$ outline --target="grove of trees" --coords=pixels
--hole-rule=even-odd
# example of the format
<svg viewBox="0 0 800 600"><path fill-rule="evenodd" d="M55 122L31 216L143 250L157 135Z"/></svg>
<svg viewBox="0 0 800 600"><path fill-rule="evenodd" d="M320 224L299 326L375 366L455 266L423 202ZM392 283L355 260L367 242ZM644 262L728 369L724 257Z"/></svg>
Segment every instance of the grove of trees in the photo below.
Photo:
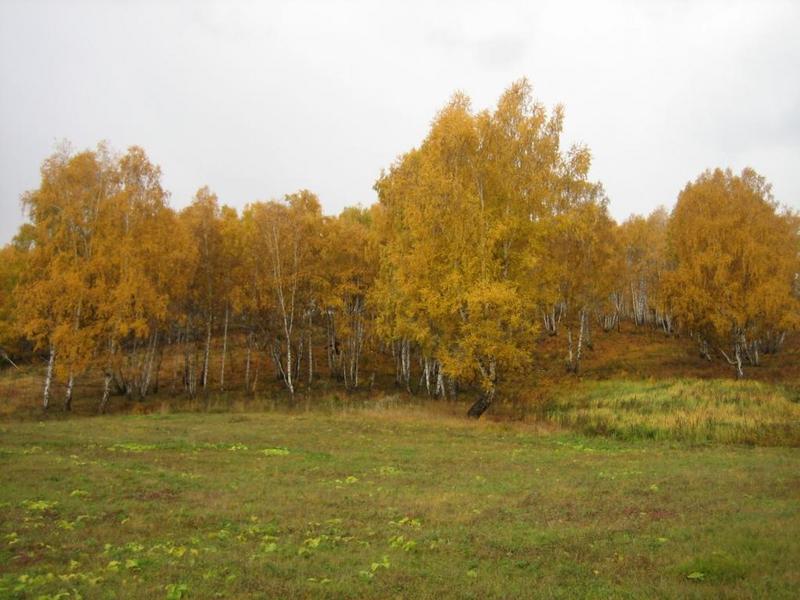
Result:
<svg viewBox="0 0 800 600"><path fill-rule="evenodd" d="M324 216L318 197L305 189L274 201L250 203L240 212L222 204L211 190L203 186L183 211L170 208L159 170L137 146L120 155L103 145L78 153L64 146L43 162L40 186L21 197L29 219L12 242L0 250L0 357L11 369L26 352L46 364L42 395L44 408L52 403L54 378L64 383L63 408L70 410L76 378L102 377L101 412L114 394L141 400L163 387L192 396L236 388L255 394L261 377L279 380L290 396L312 388L320 377L331 378L350 390L372 385L374 374L363 371L365 355L393 367L395 383L402 389L445 398L469 389L477 395L469 415L479 417L491 404L509 374L527 369L539 359L536 340L548 335L562 339L565 370L578 374L583 352L597 329L613 334L623 322L693 339L703 358L730 362L737 377L780 348L787 332L800 325L800 217L776 204L766 180L751 169L706 171L686 185L671 213L664 209L617 224L609 215L603 187L590 179L591 153L583 146L561 148L563 108L548 110L536 101L524 79L509 87L493 110L474 111L465 95L456 93L436 116L420 145L399 157L375 182L379 202L369 208L349 207L337 216ZM234 354L239 378L229 376Z"/></svg>

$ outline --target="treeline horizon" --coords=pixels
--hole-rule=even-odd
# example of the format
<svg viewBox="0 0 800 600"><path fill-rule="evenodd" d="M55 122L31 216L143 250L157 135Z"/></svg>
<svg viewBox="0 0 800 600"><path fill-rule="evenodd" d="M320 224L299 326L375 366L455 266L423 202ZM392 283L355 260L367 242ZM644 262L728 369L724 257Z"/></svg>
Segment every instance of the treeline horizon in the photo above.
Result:
<svg viewBox="0 0 800 600"><path fill-rule="evenodd" d="M777 203L766 180L749 167L738 174L719 168L703 172L683 188L671 212L662 206L647 216L632 216L619 224L608 214L608 200L600 183L590 179L591 153L584 145L562 149L563 108L548 110L535 100L527 80L512 83L492 110L474 111L467 96L457 92L436 116L421 144L401 156L376 179L377 204L346 208L337 216L323 216L318 196L304 189L278 200L250 202L241 212L222 204L208 187L200 188L187 208L171 209L158 166L136 145L117 155L104 145L77 153L64 146L42 163L40 186L21 197L29 220L0 252L0 351L7 362L31 352L47 362L41 401L49 407L55 377L65 383L64 409L71 409L75 379L101 373L104 383L99 409L104 411L113 393L143 400L156 389L166 348L181 359L176 375L189 398L211 390L212 340L220 340L215 389L227 391L226 363L236 346L246 361L238 388L252 393L259 368L270 368L292 396L322 376L338 380L347 391L371 384L361 371L365 353L386 358L399 388L449 398L462 389L479 393L469 415L479 417L490 405L510 373L522 372L539 358L536 341L545 335L562 337L564 369L578 374L584 349L596 331L616 332L623 320L695 341L699 360L723 360L739 378L764 355L779 351L787 333L800 326L800 216Z"/></svg>

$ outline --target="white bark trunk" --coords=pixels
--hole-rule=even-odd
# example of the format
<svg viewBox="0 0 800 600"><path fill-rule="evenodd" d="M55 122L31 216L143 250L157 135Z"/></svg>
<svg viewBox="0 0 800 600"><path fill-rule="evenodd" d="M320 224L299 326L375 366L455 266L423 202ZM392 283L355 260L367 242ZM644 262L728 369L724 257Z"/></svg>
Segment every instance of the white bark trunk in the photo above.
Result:
<svg viewBox="0 0 800 600"><path fill-rule="evenodd" d="M2 358L10 364L17 370L19 371L20 369L10 357L4 350L0 349L0 358Z"/></svg>
<svg viewBox="0 0 800 600"><path fill-rule="evenodd" d="M312 339L310 334L308 340L308 385L311 386L313 379L313 360L312 343Z"/></svg>
<svg viewBox="0 0 800 600"><path fill-rule="evenodd" d="M280 246L276 227L273 225L272 232L271 245L273 268L273 273L275 280L276 293L283 323L283 327L287 351L286 362L286 368L281 367L286 385L291 395L295 393L293 377L292 348L292 337L296 295L298 280L299 255L298 241L294 239L293 252L293 270L291 288L288 302L284 290L283 271L280 252Z"/></svg>
<svg viewBox="0 0 800 600"><path fill-rule="evenodd" d="M410 344L409 340L404 338L402 342L402 375L404 384L408 393L411 393L410 381L411 379L411 369Z"/></svg>
<svg viewBox="0 0 800 600"><path fill-rule="evenodd" d="M247 393L251 392L250 376L251 366L252 340L252 333L248 333L247 340L246 360L245 373L245 389Z"/></svg>
<svg viewBox="0 0 800 600"><path fill-rule="evenodd" d="M53 375L55 359L55 348L51 345L50 347L49 356L44 385L43 396L43 407L45 410L49 408L50 398L50 393Z"/></svg>
<svg viewBox="0 0 800 600"><path fill-rule="evenodd" d="M585 335L586 323L586 315L583 309L580 314L580 322L579 335L576 354L575 370L576 374L579 370L583 344Z"/></svg>
<svg viewBox="0 0 800 600"><path fill-rule="evenodd" d="M220 391L224 392L225 382L225 372L227 349L228 328L229 318L229 308L226 303L223 333L223 343L221 363L220 374Z"/></svg>
<svg viewBox="0 0 800 600"><path fill-rule="evenodd" d="M105 413L107 405L110 395L111 375L110 370L106 370L104 374L104 384L103 393L99 409L99 411L101 414Z"/></svg>
<svg viewBox="0 0 800 600"><path fill-rule="evenodd" d="M579 373L582 348L584 343L586 323L586 313L583 308L579 314L579 328L577 344L573 349L573 338L571 328L567 329L568 349L567 372Z"/></svg>
<svg viewBox="0 0 800 600"><path fill-rule="evenodd" d="M741 346L738 342L735 347L735 364L737 379L742 379L744 376L742 365L742 350Z"/></svg>
<svg viewBox="0 0 800 600"><path fill-rule="evenodd" d="M443 372L440 364L437 360L436 365L436 386L435 393L437 397L442 398L446 397L446 392L445 388Z"/></svg>
<svg viewBox="0 0 800 600"><path fill-rule="evenodd" d="M70 411L71 409L73 395L74 377L71 370L68 377L68 381L65 394L64 407L64 411Z"/></svg>
<svg viewBox="0 0 800 600"><path fill-rule="evenodd" d="M144 372L141 379L141 384L139 392L140 398L143 399L147 396L150 386L158 341L158 332L154 331L151 340L146 358L146 363Z"/></svg>
<svg viewBox="0 0 800 600"><path fill-rule="evenodd" d="M294 395L294 387L292 375L292 353L291 344L287 336L287 367L284 372L286 379L286 384L291 395Z"/></svg>
<svg viewBox="0 0 800 600"><path fill-rule="evenodd" d="M205 347L204 352L204 359L202 377L202 386L204 390L207 389L209 368L212 325L212 319L210 315L207 320L206 328L207 330Z"/></svg>

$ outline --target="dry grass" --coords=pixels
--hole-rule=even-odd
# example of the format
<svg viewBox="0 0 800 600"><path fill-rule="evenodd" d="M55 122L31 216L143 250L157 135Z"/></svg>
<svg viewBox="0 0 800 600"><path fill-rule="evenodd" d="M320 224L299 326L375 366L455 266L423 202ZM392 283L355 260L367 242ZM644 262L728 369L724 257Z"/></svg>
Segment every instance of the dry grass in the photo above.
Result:
<svg viewBox="0 0 800 600"><path fill-rule="evenodd" d="M607 435L623 439L668 439L702 443L708 442L800 446L800 394L796 391L779 385L745 381L684 379L660 381L618 381L586 382L559 394L545 409L546 418L559 424L585 433Z"/></svg>

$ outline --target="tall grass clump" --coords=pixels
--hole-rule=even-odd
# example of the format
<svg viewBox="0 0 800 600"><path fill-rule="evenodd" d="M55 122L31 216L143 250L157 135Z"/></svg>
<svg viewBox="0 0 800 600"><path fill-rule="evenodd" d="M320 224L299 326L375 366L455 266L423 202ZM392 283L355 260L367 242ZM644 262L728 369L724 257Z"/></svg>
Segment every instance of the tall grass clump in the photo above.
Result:
<svg viewBox="0 0 800 600"><path fill-rule="evenodd" d="M797 391L777 385L751 381L672 379L664 381L591 381L558 391L544 409L545 419L587 434L604 435L626 440L642 439L677 440L699 443L711 442L771 446L800 446L800 408Z"/></svg>

